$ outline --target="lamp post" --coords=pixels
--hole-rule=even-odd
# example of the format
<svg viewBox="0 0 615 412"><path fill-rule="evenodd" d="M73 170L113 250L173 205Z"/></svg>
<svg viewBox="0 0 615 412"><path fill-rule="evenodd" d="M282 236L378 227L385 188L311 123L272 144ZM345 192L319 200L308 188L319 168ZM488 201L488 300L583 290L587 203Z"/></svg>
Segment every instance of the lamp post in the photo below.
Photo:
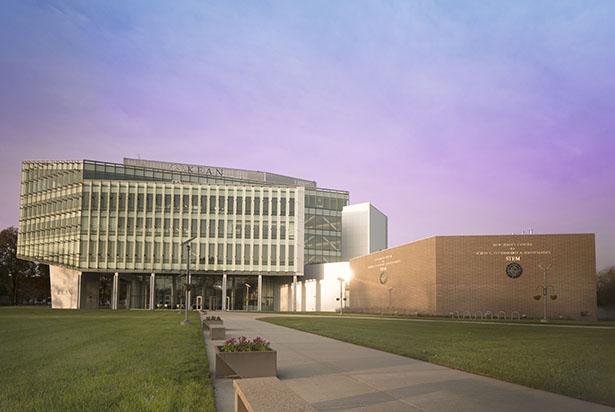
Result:
<svg viewBox="0 0 615 412"><path fill-rule="evenodd" d="M190 303L191 280L190 267L190 253L191 247L190 243L197 237L193 237L188 240L181 243L182 246L186 246L187 251L186 256L187 256L186 261L186 266L187 278L185 298L185 315L184 319L180 324L185 325L192 323L188 319L188 307Z"/></svg>
<svg viewBox="0 0 615 412"><path fill-rule="evenodd" d="M345 279L342 277L338 277L338 279L340 282L340 293L339 298L335 299L338 300L340 303L340 316L344 315L343 314L343 303L346 299L344 296L344 292L343 287Z"/></svg>
<svg viewBox="0 0 615 412"><path fill-rule="evenodd" d="M534 299L538 300L543 299L543 318L540 322L548 322L547 313L547 306L548 296L553 300L557 299L557 294L556 294L552 285L548 285L547 280L547 273L552 265L550 264L543 266L542 264L538 264L539 268L543 271L543 283L542 288L538 285L537 289L542 289L541 294L534 295ZM551 291L551 295L549 296L549 290Z"/></svg>
<svg viewBox="0 0 615 412"><path fill-rule="evenodd" d="M252 286L247 283L245 283L246 289L246 309L244 310L248 311L249 309L249 290L251 287Z"/></svg>

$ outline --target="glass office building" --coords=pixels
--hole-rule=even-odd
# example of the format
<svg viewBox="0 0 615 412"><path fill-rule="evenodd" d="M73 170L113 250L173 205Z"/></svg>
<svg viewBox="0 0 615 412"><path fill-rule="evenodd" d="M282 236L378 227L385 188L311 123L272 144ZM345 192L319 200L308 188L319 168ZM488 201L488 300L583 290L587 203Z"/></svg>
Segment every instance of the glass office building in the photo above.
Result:
<svg viewBox="0 0 615 412"><path fill-rule="evenodd" d="M22 168L18 254L20 258L49 264L51 268L52 300L54 307L119 307L138 308L177 307L183 305L188 266L191 274L190 304L212 309L257 310L277 310L276 285L303 276L303 264L341 261L341 211L348 202L348 192L318 188L316 182L264 172L132 159L125 159L123 164L93 161L24 161Z"/></svg>

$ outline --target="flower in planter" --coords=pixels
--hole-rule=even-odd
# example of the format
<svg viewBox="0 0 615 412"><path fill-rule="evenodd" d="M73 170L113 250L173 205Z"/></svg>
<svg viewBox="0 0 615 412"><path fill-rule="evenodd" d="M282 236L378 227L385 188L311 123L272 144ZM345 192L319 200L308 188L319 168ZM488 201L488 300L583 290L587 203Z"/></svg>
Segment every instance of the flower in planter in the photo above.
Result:
<svg viewBox="0 0 615 412"><path fill-rule="evenodd" d="M224 345L220 348L222 352L250 352L269 351L271 350L270 343L266 340L260 337L257 337L252 340L244 336L237 338L231 338L225 341Z"/></svg>

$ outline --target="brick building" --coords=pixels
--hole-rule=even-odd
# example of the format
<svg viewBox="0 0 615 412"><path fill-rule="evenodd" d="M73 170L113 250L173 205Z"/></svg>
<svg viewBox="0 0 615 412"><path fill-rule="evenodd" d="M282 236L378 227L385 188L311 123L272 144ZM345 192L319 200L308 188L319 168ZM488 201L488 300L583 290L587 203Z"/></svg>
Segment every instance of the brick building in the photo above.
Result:
<svg viewBox="0 0 615 412"><path fill-rule="evenodd" d="M558 234L553 235L436 236L352 259L350 265L353 276L350 286L350 309L357 312L412 313L461 317L515 317L542 318L546 298L548 318L596 319L596 275L594 234ZM545 296L543 286L546 273L548 287Z"/></svg>

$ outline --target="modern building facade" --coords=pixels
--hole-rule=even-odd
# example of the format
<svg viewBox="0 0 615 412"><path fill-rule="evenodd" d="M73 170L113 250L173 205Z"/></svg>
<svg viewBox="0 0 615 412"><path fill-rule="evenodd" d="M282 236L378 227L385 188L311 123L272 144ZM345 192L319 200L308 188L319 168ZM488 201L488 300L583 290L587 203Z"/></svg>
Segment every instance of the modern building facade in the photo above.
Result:
<svg viewBox="0 0 615 412"><path fill-rule="evenodd" d="M280 310L297 311L340 311L348 307L350 300L349 286L352 276L349 263L350 259L366 255L387 248L388 240L388 217L367 201L366 203L345 206L342 211L342 262L306 264L304 270L304 275L294 284L283 284L280 288L281 303Z"/></svg>
<svg viewBox="0 0 615 412"><path fill-rule="evenodd" d="M18 254L20 258L49 264L51 269L52 306L71 308L119 307L138 308L177 307L185 302L183 290L187 282L186 269L190 267L192 290L189 303L212 309L257 310L278 310L280 301L278 283L296 282L303 274L304 264L342 261L342 210L348 203L349 195L346 191L318 188L316 182L265 172L124 158L124 164L93 161L24 161L22 167Z"/></svg>
<svg viewBox="0 0 615 412"><path fill-rule="evenodd" d="M342 212L342 261L348 261L353 258L365 255L388 248L388 227L387 216L368 202L356 204L345 206Z"/></svg>
<svg viewBox="0 0 615 412"><path fill-rule="evenodd" d="M352 311L435 315L468 318L542 318L546 314L548 318L583 319L595 320L597 310L596 291L595 239L593 234L559 234L555 235L447 236L437 236L352 259L350 265L353 276L350 286L350 307Z"/></svg>

